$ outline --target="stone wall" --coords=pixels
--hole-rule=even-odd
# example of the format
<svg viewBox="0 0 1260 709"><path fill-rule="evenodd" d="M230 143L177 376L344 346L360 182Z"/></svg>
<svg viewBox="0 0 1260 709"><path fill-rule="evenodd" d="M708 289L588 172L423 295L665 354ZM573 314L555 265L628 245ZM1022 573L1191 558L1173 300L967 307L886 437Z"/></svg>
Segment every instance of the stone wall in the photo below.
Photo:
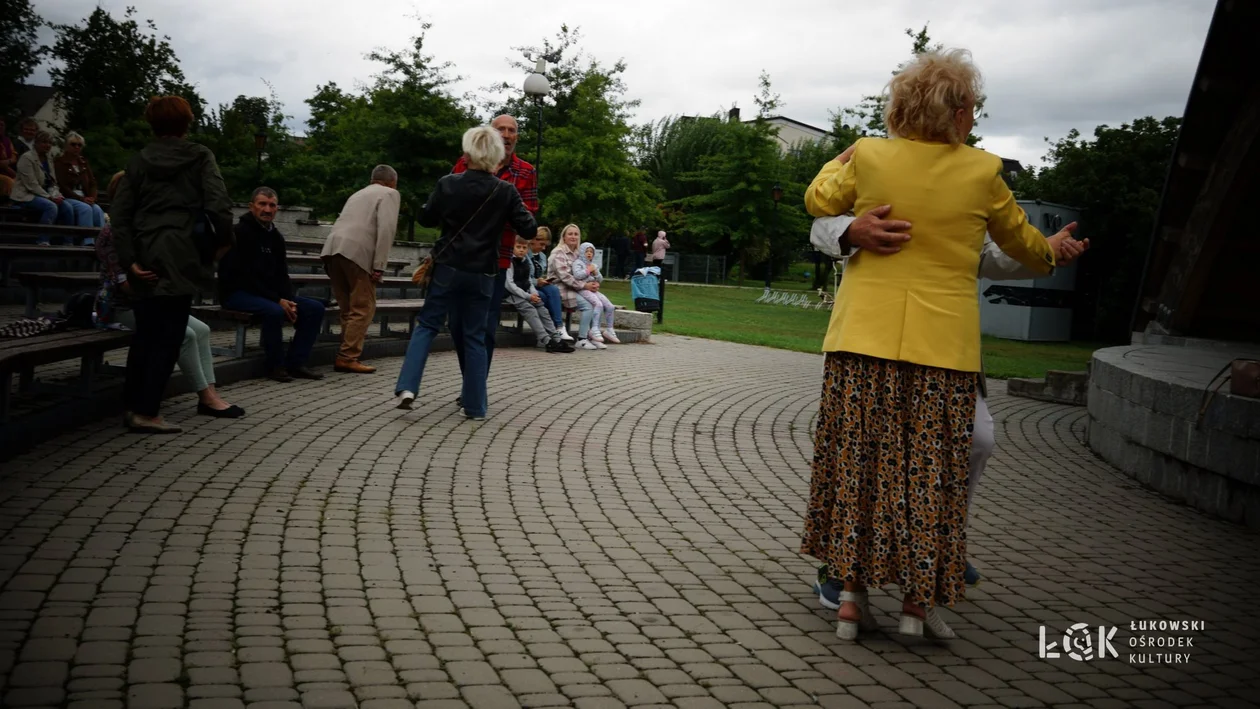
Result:
<svg viewBox="0 0 1260 709"><path fill-rule="evenodd" d="M1210 397L1204 409L1205 393L1220 380L1213 377L1235 357L1260 358L1260 350L1242 345L1223 346L1221 342L1201 347L1190 346L1138 344L1097 350L1091 364L1088 400L1089 419L1088 444L1096 453L1142 483L1210 514L1260 529L1260 400L1230 395L1227 378L1220 391Z"/></svg>

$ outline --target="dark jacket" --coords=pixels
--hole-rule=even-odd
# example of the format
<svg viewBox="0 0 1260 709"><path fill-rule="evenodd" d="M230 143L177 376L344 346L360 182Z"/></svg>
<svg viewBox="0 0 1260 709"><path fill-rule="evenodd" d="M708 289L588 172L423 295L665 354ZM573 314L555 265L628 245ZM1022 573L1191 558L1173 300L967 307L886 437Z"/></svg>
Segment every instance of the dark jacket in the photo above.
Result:
<svg viewBox="0 0 1260 709"><path fill-rule="evenodd" d="M519 288L529 294L533 281L531 275L534 270L529 256L522 258L518 258L514 255L511 261L512 268L511 277L514 284Z"/></svg>
<svg viewBox="0 0 1260 709"><path fill-rule="evenodd" d="M631 242L629 238L624 235L620 235L612 238L610 245L615 253L622 256L629 254L631 250Z"/></svg>
<svg viewBox="0 0 1260 709"><path fill-rule="evenodd" d="M133 263L158 274L158 281L154 284L130 278L133 297L188 295L212 292L214 284L214 266L203 264L192 235L196 218L202 209L210 215L223 243L231 243L231 203L212 152L204 146L178 138L158 138L133 157L113 199L110 214L120 268L128 274Z"/></svg>
<svg viewBox="0 0 1260 709"><path fill-rule="evenodd" d="M480 273L497 273L499 245L506 222L519 235L532 239L537 229L536 221L526 208L517 189L512 185L484 171L469 170L442 177L419 214L418 222L425 227L441 227L441 235L433 248L434 261L459 270Z"/></svg>
<svg viewBox="0 0 1260 709"><path fill-rule="evenodd" d="M240 217L235 230L236 243L219 264L219 299L222 303L230 294L242 291L276 302L282 299L293 300L294 294L288 272L285 242L279 230L273 226L268 230L248 211Z"/></svg>

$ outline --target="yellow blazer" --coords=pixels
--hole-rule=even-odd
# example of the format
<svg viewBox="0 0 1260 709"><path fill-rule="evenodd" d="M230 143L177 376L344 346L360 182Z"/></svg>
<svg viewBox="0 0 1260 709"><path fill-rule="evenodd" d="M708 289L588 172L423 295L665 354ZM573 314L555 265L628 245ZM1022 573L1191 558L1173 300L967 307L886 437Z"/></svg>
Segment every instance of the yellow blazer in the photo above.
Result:
<svg viewBox="0 0 1260 709"><path fill-rule="evenodd" d="M892 204L891 218L912 222L912 239L891 257L861 250L849 259L842 277L823 348L967 372L981 372L980 330L977 276L986 230L1002 250L1039 275L1052 272L1056 260L1044 236L1030 223L1001 176L1001 159L975 148L911 140L866 138L859 141L847 164L827 162L805 194L807 212L818 217L854 212L857 216L879 205Z"/></svg>

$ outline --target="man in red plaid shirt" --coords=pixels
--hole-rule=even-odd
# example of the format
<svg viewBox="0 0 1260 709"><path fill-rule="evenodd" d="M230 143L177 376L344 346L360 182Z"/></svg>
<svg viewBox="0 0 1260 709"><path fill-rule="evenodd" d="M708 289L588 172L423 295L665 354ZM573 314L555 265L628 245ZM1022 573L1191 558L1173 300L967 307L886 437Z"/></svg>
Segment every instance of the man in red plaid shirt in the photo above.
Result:
<svg viewBox="0 0 1260 709"><path fill-rule="evenodd" d="M515 150L518 139L518 125L516 119L509 115L500 115L490 123L502 136L506 152L505 162L496 173L497 177L515 186L528 210L537 217L539 209L537 182L537 172L534 166L517 156ZM488 373L495 346L495 335L499 325L501 305L506 293L506 271L510 269L513 249L517 235L511 227L505 224L500 243L498 265L500 270L487 314L486 345ZM456 311L452 311L448 321L461 371L464 364L463 335L462 323L456 315ZM461 155L451 173L462 173L467 169L465 160Z"/></svg>

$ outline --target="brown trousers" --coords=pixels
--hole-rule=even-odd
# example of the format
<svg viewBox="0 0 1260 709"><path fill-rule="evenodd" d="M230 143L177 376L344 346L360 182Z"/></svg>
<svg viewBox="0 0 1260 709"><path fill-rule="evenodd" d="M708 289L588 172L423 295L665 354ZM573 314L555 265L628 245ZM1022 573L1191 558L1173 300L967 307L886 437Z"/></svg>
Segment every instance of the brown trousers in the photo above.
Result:
<svg viewBox="0 0 1260 709"><path fill-rule="evenodd" d="M330 278L332 290L340 309L341 341L338 359L357 361L361 357L366 334L375 314L376 302L376 287L369 274L352 261L337 253L323 258L325 270Z"/></svg>

